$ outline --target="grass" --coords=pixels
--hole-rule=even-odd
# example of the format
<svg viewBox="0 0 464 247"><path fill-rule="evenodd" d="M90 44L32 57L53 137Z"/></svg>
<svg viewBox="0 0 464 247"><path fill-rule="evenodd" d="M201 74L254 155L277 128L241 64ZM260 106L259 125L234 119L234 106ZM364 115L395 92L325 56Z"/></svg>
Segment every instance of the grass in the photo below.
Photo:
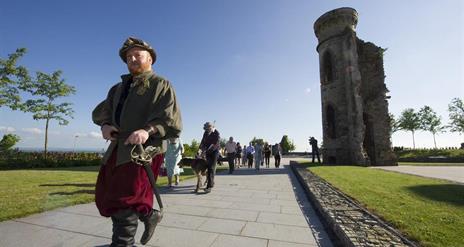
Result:
<svg viewBox="0 0 464 247"><path fill-rule="evenodd" d="M451 183L444 180L432 179L369 168L353 166L310 166L310 170L362 204L372 212L389 222L411 239L420 243L421 246L464 246L464 185Z"/></svg>
<svg viewBox="0 0 464 247"><path fill-rule="evenodd" d="M398 162L398 165L403 166L464 166L464 163L434 163L416 162Z"/></svg>
<svg viewBox="0 0 464 247"><path fill-rule="evenodd" d="M20 170L8 170L0 171L0 189L2 192L0 195L0 222L6 220L16 218L57 208L78 204L94 202L95 184L99 168L99 166L92 166L90 167L50 168L43 168ZM184 173L181 174L181 180L189 179L195 176L190 168L184 168ZM159 177L157 183L158 186L167 185L167 177ZM218 172L225 169L227 166L218 166Z"/></svg>

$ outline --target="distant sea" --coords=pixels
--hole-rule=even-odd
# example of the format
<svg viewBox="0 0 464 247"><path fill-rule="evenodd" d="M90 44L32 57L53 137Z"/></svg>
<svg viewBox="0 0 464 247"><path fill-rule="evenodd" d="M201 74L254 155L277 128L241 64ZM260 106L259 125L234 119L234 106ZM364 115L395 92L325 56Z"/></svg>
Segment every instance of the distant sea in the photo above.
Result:
<svg viewBox="0 0 464 247"><path fill-rule="evenodd" d="M97 152L101 153L105 152L105 149L101 148L75 148L77 149L70 148L50 147L49 146L48 151L53 152L84 152L93 153ZM44 148L24 147L14 147L17 149L24 152L40 152L44 151Z"/></svg>

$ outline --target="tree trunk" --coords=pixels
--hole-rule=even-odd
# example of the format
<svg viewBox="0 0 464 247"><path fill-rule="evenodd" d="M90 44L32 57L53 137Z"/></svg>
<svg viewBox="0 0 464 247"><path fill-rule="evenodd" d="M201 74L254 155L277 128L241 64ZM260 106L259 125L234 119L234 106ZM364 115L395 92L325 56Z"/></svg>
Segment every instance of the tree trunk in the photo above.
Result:
<svg viewBox="0 0 464 247"><path fill-rule="evenodd" d="M49 119L46 119L45 137L45 145L44 154L44 158L47 159L47 153L48 137L48 133Z"/></svg>
<svg viewBox="0 0 464 247"><path fill-rule="evenodd" d="M414 131L412 131L413 143L413 149L415 149L415 144Z"/></svg>
<svg viewBox="0 0 464 247"><path fill-rule="evenodd" d="M433 133L433 136L435 149L437 149L436 141L435 137L435 133Z"/></svg>

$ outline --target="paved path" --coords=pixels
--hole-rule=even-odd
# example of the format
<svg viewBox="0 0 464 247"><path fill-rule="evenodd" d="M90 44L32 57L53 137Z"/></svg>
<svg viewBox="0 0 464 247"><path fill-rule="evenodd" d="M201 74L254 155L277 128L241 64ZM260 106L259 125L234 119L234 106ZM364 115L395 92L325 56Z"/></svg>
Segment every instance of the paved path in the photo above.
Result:
<svg viewBox="0 0 464 247"><path fill-rule="evenodd" d="M443 179L457 182L464 183L464 166L386 166L384 167L380 166L378 167L371 167L373 168L399 172L404 173L417 175L426 177Z"/></svg>
<svg viewBox="0 0 464 247"><path fill-rule="evenodd" d="M202 247L232 246L273 247L333 246L294 176L287 166L282 169L265 169L257 173L253 170L240 169L233 175L217 175L215 188L210 194L193 194L195 180L182 181L181 185L171 190L164 190L163 201L166 206L165 218L157 228L154 236L147 246ZM0 223L0 246L38 246L42 247L69 246L107 246L111 237L111 220L100 216L93 203L64 208ZM143 226L140 222L136 240L140 239ZM283 159L283 164L288 164L289 159Z"/></svg>

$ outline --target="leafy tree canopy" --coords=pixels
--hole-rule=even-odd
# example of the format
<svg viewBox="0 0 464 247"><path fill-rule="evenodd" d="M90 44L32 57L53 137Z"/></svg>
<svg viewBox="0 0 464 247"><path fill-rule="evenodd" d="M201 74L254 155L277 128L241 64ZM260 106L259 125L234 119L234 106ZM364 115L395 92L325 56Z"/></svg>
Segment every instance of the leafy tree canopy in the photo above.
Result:
<svg viewBox="0 0 464 247"><path fill-rule="evenodd" d="M295 144L294 146L293 140L290 140L287 135L284 135L281 140L280 144L283 153L287 153L296 149Z"/></svg>
<svg viewBox="0 0 464 247"><path fill-rule="evenodd" d="M13 53L8 55L7 59L0 58L0 107L5 106L10 108L16 110L21 108L21 102L20 91L17 89L23 84L27 83L30 79L28 71L25 67L16 65L18 61L26 52L26 48L19 48Z"/></svg>
<svg viewBox="0 0 464 247"><path fill-rule="evenodd" d="M458 98L454 98L448 106L449 115L450 123L449 122L450 131L455 132L457 132L461 134L464 133L464 103L462 99Z"/></svg>
<svg viewBox="0 0 464 247"><path fill-rule="evenodd" d="M5 134L1 140L0 141L0 151L3 152L9 150L20 141L20 137L14 134Z"/></svg>

